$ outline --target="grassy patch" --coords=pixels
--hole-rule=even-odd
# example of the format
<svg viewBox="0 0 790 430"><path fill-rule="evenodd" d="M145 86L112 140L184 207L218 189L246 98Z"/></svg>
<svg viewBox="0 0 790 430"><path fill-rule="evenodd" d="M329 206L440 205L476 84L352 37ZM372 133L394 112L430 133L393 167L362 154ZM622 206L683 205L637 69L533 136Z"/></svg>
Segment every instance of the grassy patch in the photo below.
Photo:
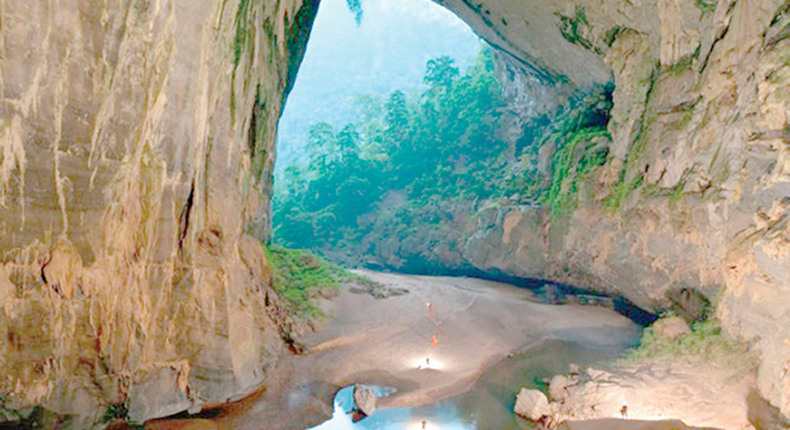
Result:
<svg viewBox="0 0 790 430"><path fill-rule="evenodd" d="M735 363L734 357L738 357L743 364L750 365L753 360L746 344L727 335L716 320L710 320L692 323L690 333L673 340L658 335L652 326L644 330L639 346L629 351L621 360L621 364L629 364L673 360L681 358L701 359L712 364L721 365L731 365Z"/></svg>
<svg viewBox="0 0 790 430"><path fill-rule="evenodd" d="M235 24L236 28L236 33L234 41L234 68L238 67L241 56L249 41L248 25L249 0L241 0L237 12Z"/></svg>
<svg viewBox="0 0 790 430"><path fill-rule="evenodd" d="M621 174L621 179L611 187L609 195L604 199L603 204L606 209L612 214L621 208L625 200L630 194L633 191L638 189L643 185L644 179L644 175L642 174L638 175L633 181L626 180L626 173L624 170Z"/></svg>
<svg viewBox="0 0 790 430"><path fill-rule="evenodd" d="M695 60L699 57L700 53L700 46L698 46L695 52L692 54L687 55L683 57L675 63L666 67L666 71L667 71L675 76L682 76L687 70L691 69L693 65Z"/></svg>
<svg viewBox="0 0 790 430"><path fill-rule="evenodd" d="M338 289L342 282L351 282L368 283L373 281L353 273L307 250L294 250L275 245L271 245L265 248L267 259L272 265L275 290L279 296L286 300L297 317L306 320L311 320L320 318L324 315L316 302L316 297L324 289Z"/></svg>
<svg viewBox="0 0 790 430"><path fill-rule="evenodd" d="M592 142L601 137L611 140L609 133L602 127L593 127L576 130L566 135L564 142L558 149L553 159L552 182L544 196L543 203L554 217L568 214L576 208L576 195L579 190L579 181L597 168L605 163L607 154L606 148L600 149ZM580 144L586 145L579 160L578 152Z"/></svg>
<svg viewBox="0 0 790 430"><path fill-rule="evenodd" d="M648 105L640 121L639 127L639 131L632 144L625 158L619 181L612 185L610 193L604 200L604 207L611 213L617 212L625 201L632 191L636 190L642 186L644 182L644 172L640 172L635 167L647 148L648 137L657 118ZM655 84L656 72L654 71L646 100L650 101L650 95Z"/></svg>
<svg viewBox="0 0 790 430"><path fill-rule="evenodd" d="M686 183L685 180L680 180L672 189L669 195L669 202L672 207L676 207L682 198Z"/></svg>

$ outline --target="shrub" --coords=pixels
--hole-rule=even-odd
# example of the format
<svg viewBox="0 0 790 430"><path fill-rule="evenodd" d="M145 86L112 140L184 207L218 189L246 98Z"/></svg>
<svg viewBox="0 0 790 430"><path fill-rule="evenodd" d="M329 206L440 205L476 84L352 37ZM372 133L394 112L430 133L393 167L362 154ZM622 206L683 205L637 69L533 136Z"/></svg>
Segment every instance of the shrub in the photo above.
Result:
<svg viewBox="0 0 790 430"><path fill-rule="evenodd" d="M328 289L336 290L344 282L371 283L369 279L363 276L355 274L307 250L294 250L275 245L265 247L266 256L272 267L274 287L278 295L286 300L295 316L305 320L312 320L321 318L323 314L315 299L321 290Z"/></svg>
<svg viewBox="0 0 790 430"><path fill-rule="evenodd" d="M673 360L681 358L696 359L701 359L712 364L732 366L736 363L741 363L750 368L753 364L753 358L747 344L729 336L723 331L717 320L712 320L693 322L691 326L691 332L674 340L659 336L652 326L644 330L639 346L630 350L621 360L622 364L627 364Z"/></svg>

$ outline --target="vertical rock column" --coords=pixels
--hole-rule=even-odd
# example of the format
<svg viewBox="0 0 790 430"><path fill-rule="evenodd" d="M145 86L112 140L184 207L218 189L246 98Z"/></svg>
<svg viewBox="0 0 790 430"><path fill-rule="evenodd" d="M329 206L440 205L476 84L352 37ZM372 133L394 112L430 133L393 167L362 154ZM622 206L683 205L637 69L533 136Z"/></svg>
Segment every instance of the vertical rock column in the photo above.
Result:
<svg viewBox="0 0 790 430"><path fill-rule="evenodd" d="M299 64L319 1L315 0L86 0L36 1L4 0L0 2L0 309L0 332L8 341L0 344L0 392L8 409L21 409L38 404L85 424L97 421L108 411L126 412L133 422L236 399L258 387L280 352L276 299L269 283L269 270L258 239L266 239L276 123Z"/></svg>

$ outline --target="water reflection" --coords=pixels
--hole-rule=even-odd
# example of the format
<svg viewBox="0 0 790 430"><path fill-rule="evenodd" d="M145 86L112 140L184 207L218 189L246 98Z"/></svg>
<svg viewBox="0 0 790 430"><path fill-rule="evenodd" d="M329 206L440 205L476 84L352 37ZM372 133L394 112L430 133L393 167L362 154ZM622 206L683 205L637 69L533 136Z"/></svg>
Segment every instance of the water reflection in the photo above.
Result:
<svg viewBox="0 0 790 430"><path fill-rule="evenodd" d="M331 419L312 429L317 430L377 429L384 430L438 430L471 430L477 428L476 421L472 420L462 419L457 406L451 400L424 407L416 408L395 408L377 409L373 415L356 422L353 421L353 410L354 406L353 395L354 386L350 386L340 389L335 397L333 415ZM377 397L381 397L391 394L393 390L383 387L375 387Z"/></svg>
<svg viewBox="0 0 790 430"><path fill-rule="evenodd" d="M377 409L373 415L357 422L353 422L353 386L342 388L336 395L334 402L334 413L332 419L312 429L321 430L375 429L421 430L425 429L460 430L484 428L519 429L532 429L534 425L515 416L512 409L516 392L522 387L545 389L545 380L555 374L567 372L571 363L584 367L592 364L601 365L615 358L634 342L638 333L622 332L613 337L619 341L601 345L588 342L584 344L566 340L547 340L539 342L525 352L503 361L485 372L470 391L456 397L427 406L414 408L389 408ZM377 397L389 395L393 391L378 386Z"/></svg>

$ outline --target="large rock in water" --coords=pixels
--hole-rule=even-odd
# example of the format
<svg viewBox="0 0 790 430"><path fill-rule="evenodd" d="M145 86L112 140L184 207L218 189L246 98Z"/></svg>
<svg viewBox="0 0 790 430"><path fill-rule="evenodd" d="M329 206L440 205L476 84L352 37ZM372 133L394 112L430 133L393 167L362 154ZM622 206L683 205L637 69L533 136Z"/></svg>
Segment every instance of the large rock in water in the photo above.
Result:
<svg viewBox="0 0 790 430"><path fill-rule="evenodd" d="M269 270L258 239L266 239L275 129L283 100L292 83L317 6L318 0L155 0L109 1L75 0L49 1L7 0L0 9L0 241L0 332L6 341L0 343L0 388L5 408L22 409L38 404L59 414L74 416L73 427L84 427L103 417L107 404L115 412L128 409L128 417L135 422L236 399L258 387L281 349Z"/></svg>
<svg viewBox="0 0 790 430"><path fill-rule="evenodd" d="M373 414L376 408L376 396L374 390L359 384L354 385L353 397L357 410L366 416L369 416Z"/></svg>
<svg viewBox="0 0 790 430"><path fill-rule="evenodd" d="M514 412L518 415L533 421L538 421L551 414L551 408L545 394L538 390L522 388L517 395L514 407Z"/></svg>

